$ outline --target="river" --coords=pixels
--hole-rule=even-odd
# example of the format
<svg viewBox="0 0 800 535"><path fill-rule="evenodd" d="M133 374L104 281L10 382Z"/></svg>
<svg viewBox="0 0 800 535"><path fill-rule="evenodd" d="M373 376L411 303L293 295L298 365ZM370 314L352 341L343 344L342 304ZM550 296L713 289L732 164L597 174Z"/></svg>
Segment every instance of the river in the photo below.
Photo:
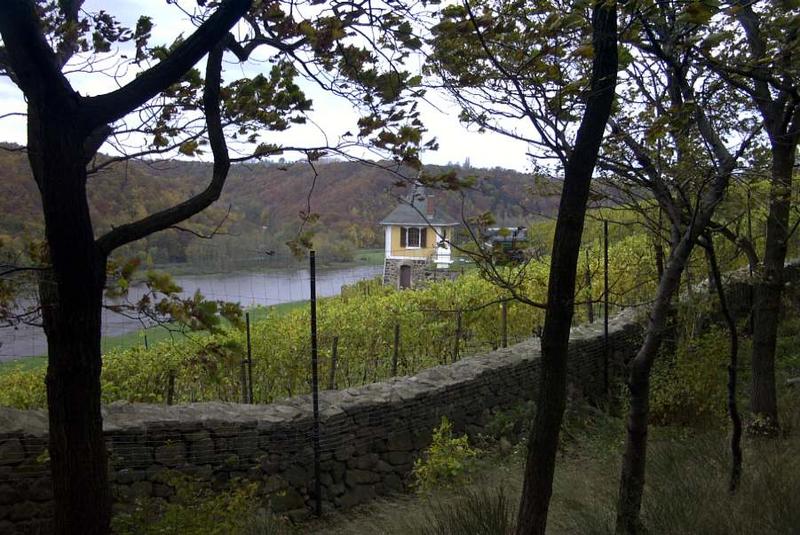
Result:
<svg viewBox="0 0 800 535"><path fill-rule="evenodd" d="M254 306L269 306L283 303L308 300L310 296L310 274L308 270L282 270L262 273L237 273L209 275L175 276L174 280L182 289L182 296L192 296L198 289L207 299L237 302L246 308ZM0 361L6 361L32 355L42 355L46 353L46 339L41 328L23 325L16 328L0 328ZM318 270L316 281L317 296L322 297L338 295L342 286L380 275L383 266L359 266L350 268ZM139 319L127 317L104 308L102 332L104 337L120 335L141 329L144 325ZM145 292L144 286L133 286L129 293L129 300L135 303Z"/></svg>

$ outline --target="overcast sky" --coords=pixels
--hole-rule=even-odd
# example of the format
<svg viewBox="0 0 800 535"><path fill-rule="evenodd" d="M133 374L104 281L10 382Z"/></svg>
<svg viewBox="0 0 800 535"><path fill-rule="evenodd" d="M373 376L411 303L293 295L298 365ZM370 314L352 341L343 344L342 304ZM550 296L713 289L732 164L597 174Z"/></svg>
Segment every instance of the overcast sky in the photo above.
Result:
<svg viewBox="0 0 800 535"><path fill-rule="evenodd" d="M429 134L438 138L440 149L423 153L423 162L439 164L461 162L468 158L473 167L503 167L523 171L531 169L526 153L526 144L496 134L468 131L457 119L458 109L443 96L429 93L428 97L435 106L424 103L420 106L423 121L429 129ZM309 82L301 85L314 104L314 110L309 116L314 124L297 127L262 140L285 145L305 146L325 144L325 135L332 143L347 131L355 131L356 113L352 111L347 103L329 95ZM127 26L133 27L138 17L143 14L151 16L155 25L150 44L170 43L181 33L188 36L193 28L187 17L178 9L164 0L87 0L84 6L87 11L106 10ZM82 74L69 77L75 88L83 94L99 94L115 89L116 81L102 74L87 75ZM8 79L0 78L0 116L12 112L23 112L26 108L20 92ZM25 117L8 117L0 121L0 140L25 144ZM196 5L196 2L186 2L186 6ZM254 75L249 69L242 74Z"/></svg>

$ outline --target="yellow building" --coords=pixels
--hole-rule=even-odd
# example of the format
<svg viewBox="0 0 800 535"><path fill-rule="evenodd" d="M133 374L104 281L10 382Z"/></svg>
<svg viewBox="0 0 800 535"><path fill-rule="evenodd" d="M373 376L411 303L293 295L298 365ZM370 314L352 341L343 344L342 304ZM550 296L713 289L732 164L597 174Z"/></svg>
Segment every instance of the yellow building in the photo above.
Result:
<svg viewBox="0 0 800 535"><path fill-rule="evenodd" d="M452 263L451 244L454 228L459 225L458 221L448 216L435 206L435 196L426 194L425 187L418 183L413 186L412 191L380 224L384 226L385 238L384 284L393 284L400 288L410 288L418 285L426 278L431 269L448 267Z"/></svg>

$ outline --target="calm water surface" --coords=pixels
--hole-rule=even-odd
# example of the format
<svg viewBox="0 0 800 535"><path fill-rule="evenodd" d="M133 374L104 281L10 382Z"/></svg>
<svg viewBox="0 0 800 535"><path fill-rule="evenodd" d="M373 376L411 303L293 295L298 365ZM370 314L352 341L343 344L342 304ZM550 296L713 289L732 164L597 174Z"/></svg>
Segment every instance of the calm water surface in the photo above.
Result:
<svg viewBox="0 0 800 535"><path fill-rule="evenodd" d="M198 289L207 299L239 302L243 307L266 306L310 299L310 276L308 270L287 270L264 273L241 273L188 276L175 276L174 279L183 290L182 295L191 297ZM46 342L43 331L38 327L21 326L15 329L0 328L0 361L9 360L32 355L46 354ZM383 266L360 266L351 268L322 270L317 271L316 289L319 297L338 295L342 286L380 275ZM137 318L130 318L108 310L103 310L103 336L115 336L138 330L147 325ZM130 300L135 302L143 295L145 288L138 285L130 290Z"/></svg>

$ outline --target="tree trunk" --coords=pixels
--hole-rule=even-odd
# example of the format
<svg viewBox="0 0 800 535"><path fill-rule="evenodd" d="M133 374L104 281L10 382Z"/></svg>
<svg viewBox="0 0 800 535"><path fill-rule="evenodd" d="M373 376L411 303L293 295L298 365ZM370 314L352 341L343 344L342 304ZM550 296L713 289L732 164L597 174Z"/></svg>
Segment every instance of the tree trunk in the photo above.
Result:
<svg viewBox="0 0 800 535"><path fill-rule="evenodd" d="M772 142L772 179L763 270L756 278L754 292L752 360L752 377L751 410L760 421L758 427L760 432L773 434L779 429L774 361L782 291L789 230L790 200L796 144L790 141L786 143Z"/></svg>
<svg viewBox="0 0 800 535"><path fill-rule="evenodd" d="M640 519L640 513L645 477L649 406L649 382L650 372L668 322L671 301L679 286L680 280L692 250L695 238L694 232L690 230L683 237L671 253L663 276L660 281L644 341L630 365L628 384L630 400L625 448L623 459L617 508L616 534L638 534L644 532Z"/></svg>
<svg viewBox="0 0 800 535"><path fill-rule="evenodd" d="M102 430L100 373L101 369L101 312L105 275L106 259L95 243L85 189L86 175L82 141L84 137L70 114L52 109L37 110L29 106L29 159L41 193L45 218L45 230L52 268L40 281L44 327L48 343L48 366L46 379L49 423L49 448L55 504L54 531L59 534L106 534L110 530L111 500L107 470L107 459Z"/></svg>
<svg viewBox="0 0 800 535"><path fill-rule="evenodd" d="M585 251L586 257L586 264L584 274L584 280L587 290L587 301L586 303L587 319L589 323L594 323L594 306L592 288L592 278L590 269L588 249Z"/></svg>
<svg viewBox="0 0 800 535"><path fill-rule="evenodd" d="M517 534L545 534L559 435L566 399L567 353L570 327L574 309L574 296L579 252L591 179L614 97L618 62L617 43L616 4L596 0L593 12L593 42L595 54L590 91L583 117L576 136L575 145L566 164L564 183L557 220L550 269L547 306L542 337L542 363L536 415L528 447L525 475L517 525Z"/></svg>
<svg viewBox="0 0 800 535"><path fill-rule="evenodd" d="M729 492L733 493L737 491L741 479L742 467L742 452L741 447L742 423L737 403L738 334L735 320L728 306L726 298L712 238L710 234L706 237L708 259L720 305L720 310L728 328L730 340L730 349L728 369L727 394L727 402L732 431L730 443L732 461L729 482Z"/></svg>

